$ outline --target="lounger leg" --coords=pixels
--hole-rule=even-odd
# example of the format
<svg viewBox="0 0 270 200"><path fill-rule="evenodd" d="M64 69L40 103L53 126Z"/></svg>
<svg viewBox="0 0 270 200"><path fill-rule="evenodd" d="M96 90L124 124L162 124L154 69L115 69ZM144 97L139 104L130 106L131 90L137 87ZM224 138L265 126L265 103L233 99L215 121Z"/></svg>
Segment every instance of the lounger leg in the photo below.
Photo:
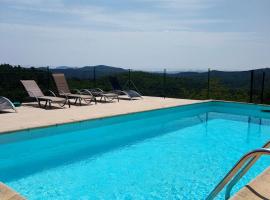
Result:
<svg viewBox="0 0 270 200"><path fill-rule="evenodd" d="M48 101L47 99L45 102L44 109L46 109Z"/></svg>
<svg viewBox="0 0 270 200"><path fill-rule="evenodd" d="M69 99L67 100L68 102L69 109L71 107Z"/></svg>
<svg viewBox="0 0 270 200"><path fill-rule="evenodd" d="M39 99L38 101L38 104L41 109L41 104Z"/></svg>

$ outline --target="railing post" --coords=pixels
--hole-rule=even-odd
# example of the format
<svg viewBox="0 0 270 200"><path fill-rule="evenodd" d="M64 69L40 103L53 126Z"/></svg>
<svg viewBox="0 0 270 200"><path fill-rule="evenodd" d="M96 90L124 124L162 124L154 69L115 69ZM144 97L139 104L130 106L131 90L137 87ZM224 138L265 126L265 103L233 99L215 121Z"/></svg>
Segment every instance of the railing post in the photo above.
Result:
<svg viewBox="0 0 270 200"><path fill-rule="evenodd" d="M166 97L166 73L167 73L166 69L164 69L163 76L163 94L164 100Z"/></svg>
<svg viewBox="0 0 270 200"><path fill-rule="evenodd" d="M96 88L96 67L93 67L93 78L94 84L94 88Z"/></svg>
<svg viewBox="0 0 270 200"><path fill-rule="evenodd" d="M250 97L249 102L252 103L253 101L253 84L254 80L253 82L254 78L254 70L249 71L251 72L250 83Z"/></svg>
<svg viewBox="0 0 270 200"><path fill-rule="evenodd" d="M208 68L208 76L207 89L207 99L210 99L210 74L211 70L212 69Z"/></svg>
<svg viewBox="0 0 270 200"><path fill-rule="evenodd" d="M48 65L47 68L47 90L50 90L50 70Z"/></svg>
<svg viewBox="0 0 270 200"><path fill-rule="evenodd" d="M262 84L261 82L262 86L261 84L261 90L260 103L263 104L264 100L264 92L265 78L265 71L263 71L262 78Z"/></svg>
<svg viewBox="0 0 270 200"><path fill-rule="evenodd" d="M128 89L130 90L131 76L131 69L129 69L128 72Z"/></svg>

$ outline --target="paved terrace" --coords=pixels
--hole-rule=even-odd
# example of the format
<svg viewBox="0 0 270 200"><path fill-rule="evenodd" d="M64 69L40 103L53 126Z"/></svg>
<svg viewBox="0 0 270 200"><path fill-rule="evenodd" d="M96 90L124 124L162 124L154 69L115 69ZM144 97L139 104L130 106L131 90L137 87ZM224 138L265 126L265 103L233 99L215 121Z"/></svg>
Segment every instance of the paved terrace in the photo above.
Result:
<svg viewBox="0 0 270 200"><path fill-rule="evenodd" d="M43 127L47 126L73 122L106 117L118 115L151 110L163 108L173 107L181 105L193 104L194 103L205 102L200 100L175 99L171 98L149 97L145 97L141 100L122 100L121 98L119 102L115 101L110 103L100 103L98 102L95 106L93 102L91 105L81 105L83 106L76 105L72 105L71 108L66 107L64 108L55 107L49 110L42 109L37 107L37 103L25 104L17 109L19 111L15 114L14 111L0 113L0 133L32 128Z"/></svg>

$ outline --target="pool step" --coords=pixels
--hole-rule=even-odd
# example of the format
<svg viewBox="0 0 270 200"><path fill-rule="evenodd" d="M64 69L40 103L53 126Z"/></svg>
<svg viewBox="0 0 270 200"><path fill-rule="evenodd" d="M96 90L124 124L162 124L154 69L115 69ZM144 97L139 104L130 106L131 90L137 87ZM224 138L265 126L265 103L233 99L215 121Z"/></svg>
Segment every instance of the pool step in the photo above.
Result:
<svg viewBox="0 0 270 200"><path fill-rule="evenodd" d="M25 198L21 196L16 192L10 188L6 185L0 182L0 200L25 200Z"/></svg>
<svg viewBox="0 0 270 200"><path fill-rule="evenodd" d="M267 169L258 176L247 185L234 195L230 200L257 200L270 199L270 167Z"/></svg>

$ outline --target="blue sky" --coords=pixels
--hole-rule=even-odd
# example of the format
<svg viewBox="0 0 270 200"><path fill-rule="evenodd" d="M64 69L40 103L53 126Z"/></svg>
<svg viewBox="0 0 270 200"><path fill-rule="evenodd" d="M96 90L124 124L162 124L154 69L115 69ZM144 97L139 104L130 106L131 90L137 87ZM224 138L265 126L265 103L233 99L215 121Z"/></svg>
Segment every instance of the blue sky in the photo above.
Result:
<svg viewBox="0 0 270 200"><path fill-rule="evenodd" d="M165 67L171 70L205 70L209 67L217 69L234 70L240 70L264 67L269 67L270 61L270 36L270 0L76 0L0 0L0 62L15 64L46 66L57 66L61 65L76 66L103 64L122 67L149 70L161 69Z"/></svg>

